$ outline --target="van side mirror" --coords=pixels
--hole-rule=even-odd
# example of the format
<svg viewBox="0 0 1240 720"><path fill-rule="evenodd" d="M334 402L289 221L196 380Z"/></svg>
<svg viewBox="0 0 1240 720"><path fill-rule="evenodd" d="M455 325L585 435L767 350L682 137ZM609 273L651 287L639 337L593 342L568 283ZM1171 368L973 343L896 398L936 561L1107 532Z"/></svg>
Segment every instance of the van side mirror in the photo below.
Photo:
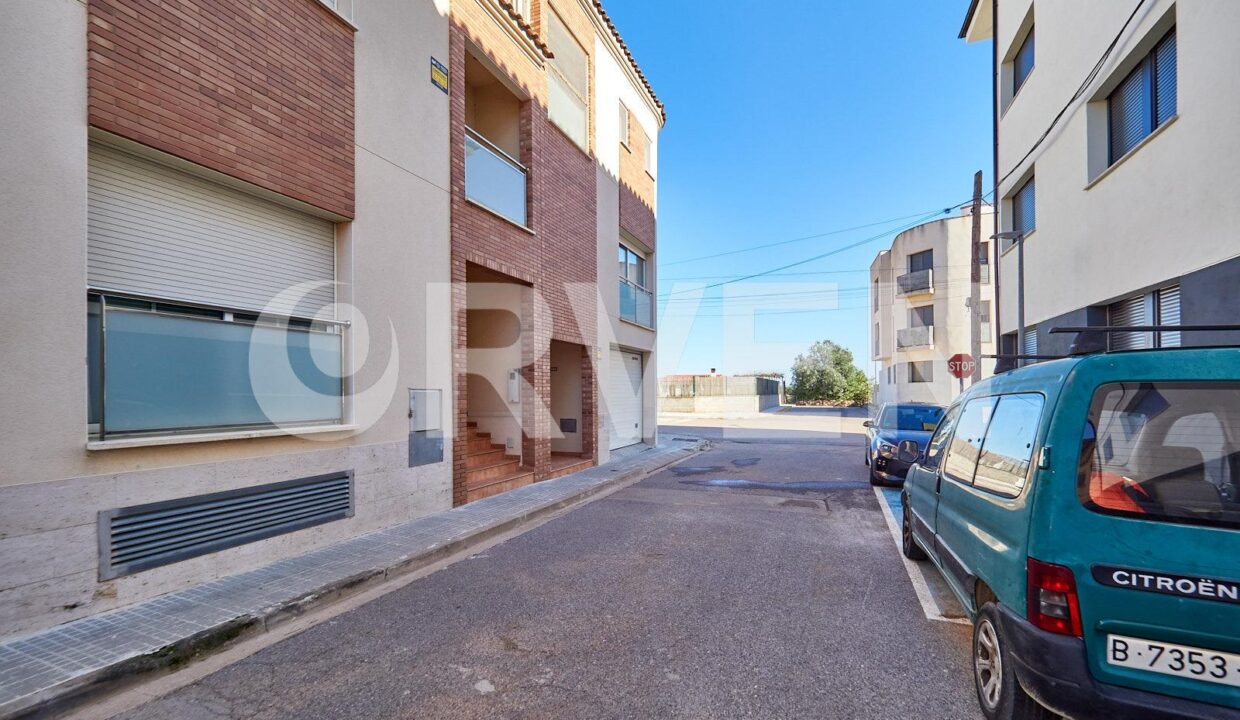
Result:
<svg viewBox="0 0 1240 720"><path fill-rule="evenodd" d="M868 420L863 421L862 425L866 428L870 428L874 427L874 421L870 419L866 419Z"/></svg>
<svg viewBox="0 0 1240 720"><path fill-rule="evenodd" d="M897 456L900 461L906 463L915 463L920 459L920 455L916 441L912 440L904 440L899 443L897 449Z"/></svg>

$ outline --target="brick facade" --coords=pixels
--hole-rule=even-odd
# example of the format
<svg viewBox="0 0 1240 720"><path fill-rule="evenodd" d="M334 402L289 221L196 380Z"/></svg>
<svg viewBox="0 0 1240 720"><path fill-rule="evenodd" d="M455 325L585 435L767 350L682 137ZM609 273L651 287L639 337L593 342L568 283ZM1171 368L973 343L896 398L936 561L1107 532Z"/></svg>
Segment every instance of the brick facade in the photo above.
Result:
<svg viewBox="0 0 1240 720"><path fill-rule="evenodd" d="M89 123L96 127L345 217L354 215L354 30L315 0L219 0L192 2L169 0L89 0L88 59Z"/></svg>
<svg viewBox="0 0 1240 720"><path fill-rule="evenodd" d="M466 294L467 267L472 264L488 268L533 288L522 308L522 373L537 401L520 403L523 461L539 480L550 476L552 417L541 409L550 406L550 344L553 339L583 346L582 453L596 458L598 413L595 365L597 361L597 292L596 161L549 121L545 105L546 67L534 61L471 3L454 4L450 35L450 94L452 190L452 258L456 437L465 437L469 410L466 376L468 372ZM528 229L513 224L466 200L465 192L464 122L465 114L465 60L467 44L507 75L505 80L525 92L520 121L521 162L528 170ZM454 443L454 504L465 503L465 444Z"/></svg>
<svg viewBox="0 0 1240 720"><path fill-rule="evenodd" d="M635 116L629 111L630 136L628 145L620 147L620 225L645 244L653 251L656 247L656 219L653 207L655 195L655 180L646 170L646 155L652 150L648 146L642 130Z"/></svg>

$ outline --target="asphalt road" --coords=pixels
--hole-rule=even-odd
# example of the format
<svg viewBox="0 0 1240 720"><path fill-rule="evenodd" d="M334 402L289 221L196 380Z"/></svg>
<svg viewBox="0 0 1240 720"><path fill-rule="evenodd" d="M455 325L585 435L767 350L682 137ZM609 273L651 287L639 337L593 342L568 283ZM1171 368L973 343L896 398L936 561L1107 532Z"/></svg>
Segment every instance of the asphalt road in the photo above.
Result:
<svg viewBox="0 0 1240 720"><path fill-rule="evenodd" d="M926 620L861 464L861 436L848 432L763 430L756 439L677 426L672 434L717 434L714 449L266 649L125 715L135 720L246 718L640 718L979 718L968 665L969 627Z"/></svg>

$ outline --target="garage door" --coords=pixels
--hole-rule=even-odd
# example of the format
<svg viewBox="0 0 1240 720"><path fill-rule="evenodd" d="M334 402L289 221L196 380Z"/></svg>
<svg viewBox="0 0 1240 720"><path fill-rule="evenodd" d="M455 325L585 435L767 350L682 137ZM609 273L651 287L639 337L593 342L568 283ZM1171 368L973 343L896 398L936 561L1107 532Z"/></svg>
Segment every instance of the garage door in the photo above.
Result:
<svg viewBox="0 0 1240 720"><path fill-rule="evenodd" d="M95 289L231 309L309 316L334 301L335 255L334 226L331 222L98 143L89 145L88 284ZM295 285L305 289L300 304L292 299L267 307L277 296Z"/></svg>
<svg viewBox="0 0 1240 720"><path fill-rule="evenodd" d="M608 389L605 399L609 414L610 448L615 449L639 443L642 438L642 357L640 353L620 350L612 350Z"/></svg>

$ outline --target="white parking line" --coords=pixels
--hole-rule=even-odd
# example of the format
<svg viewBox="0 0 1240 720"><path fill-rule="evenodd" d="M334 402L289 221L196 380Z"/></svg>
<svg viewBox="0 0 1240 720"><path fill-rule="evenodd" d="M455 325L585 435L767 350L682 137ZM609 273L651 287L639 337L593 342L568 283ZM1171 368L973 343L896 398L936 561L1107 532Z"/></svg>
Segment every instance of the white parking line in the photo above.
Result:
<svg viewBox="0 0 1240 720"><path fill-rule="evenodd" d="M895 543L899 557L903 563L921 607L926 618L933 621L969 625L970 621L965 618L947 616L931 591L924 574L926 572L925 563L916 563L904 557L902 550L902 543L900 521L896 519L890 505L879 487L873 487L880 509Z"/></svg>

